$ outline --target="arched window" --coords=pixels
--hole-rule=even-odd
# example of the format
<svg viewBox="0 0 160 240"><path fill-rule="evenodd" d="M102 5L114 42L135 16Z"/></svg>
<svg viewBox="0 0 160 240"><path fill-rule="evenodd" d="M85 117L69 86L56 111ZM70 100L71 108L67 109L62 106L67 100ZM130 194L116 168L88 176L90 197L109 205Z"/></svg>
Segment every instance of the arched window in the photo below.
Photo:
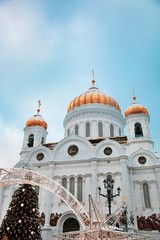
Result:
<svg viewBox="0 0 160 240"><path fill-rule="evenodd" d="M103 137L103 127L102 122L99 122L98 125L98 133L99 137Z"/></svg>
<svg viewBox="0 0 160 240"><path fill-rule="evenodd" d="M70 129L68 129L67 134L68 132L68 137L70 134Z"/></svg>
<svg viewBox="0 0 160 240"><path fill-rule="evenodd" d="M28 138L28 145L27 143L28 147L33 147L34 141L34 135L32 134L30 134Z"/></svg>
<svg viewBox="0 0 160 240"><path fill-rule="evenodd" d="M110 137L114 137L114 129L112 123L110 126Z"/></svg>
<svg viewBox="0 0 160 240"><path fill-rule="evenodd" d="M75 128L75 134L78 135L78 125L76 125Z"/></svg>
<svg viewBox="0 0 160 240"><path fill-rule="evenodd" d="M136 123L135 126L135 137L143 137L143 133L141 124L140 123Z"/></svg>
<svg viewBox="0 0 160 240"><path fill-rule="evenodd" d="M75 180L72 176L70 179L70 191L74 196L75 190Z"/></svg>
<svg viewBox="0 0 160 240"><path fill-rule="evenodd" d="M82 196L83 184L82 177L78 177L77 186L77 198L81 203L82 201Z"/></svg>
<svg viewBox="0 0 160 240"><path fill-rule="evenodd" d="M68 179L64 178L62 180L62 186L67 189L67 180ZM63 200L60 201L63 203Z"/></svg>
<svg viewBox="0 0 160 240"><path fill-rule="evenodd" d="M64 178L62 180L62 186L67 189L67 180L68 179Z"/></svg>
<svg viewBox="0 0 160 240"><path fill-rule="evenodd" d="M90 123L88 121L86 124L86 137L90 137Z"/></svg>
<svg viewBox="0 0 160 240"><path fill-rule="evenodd" d="M107 175L107 179L108 181L112 181L112 176L111 175Z"/></svg>
<svg viewBox="0 0 160 240"><path fill-rule="evenodd" d="M121 136L122 135L121 128L119 128L119 136Z"/></svg>
<svg viewBox="0 0 160 240"><path fill-rule="evenodd" d="M42 137L41 144L45 143L44 142L44 137Z"/></svg>
<svg viewBox="0 0 160 240"><path fill-rule="evenodd" d="M146 209L148 206L148 208L151 207L150 200L149 188L147 183L144 183L143 186L143 191L145 204Z"/></svg>

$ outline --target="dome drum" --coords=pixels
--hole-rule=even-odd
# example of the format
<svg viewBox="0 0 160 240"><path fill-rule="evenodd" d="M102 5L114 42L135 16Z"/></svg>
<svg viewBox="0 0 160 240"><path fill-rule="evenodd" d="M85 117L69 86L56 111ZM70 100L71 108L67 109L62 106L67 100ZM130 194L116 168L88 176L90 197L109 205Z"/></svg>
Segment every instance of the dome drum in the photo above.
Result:
<svg viewBox="0 0 160 240"><path fill-rule="evenodd" d="M101 92L98 88L94 86L95 81L92 80L93 86L89 90L73 99L69 105L66 116L64 120L65 136L69 136L70 134L74 133L82 137L92 138L105 137L110 137L110 125L114 125L114 133L119 137L119 133L123 133L123 130L125 125L125 121L121 113L121 109L117 101L113 98ZM89 133L89 137L86 132L87 124L90 126ZM101 134L98 132L101 131Z"/></svg>
<svg viewBox="0 0 160 240"><path fill-rule="evenodd" d="M118 136L123 135L124 125L125 127L125 121L122 115L118 110L106 105L102 104L90 104L86 105L82 105L78 108L73 109L72 111L67 114L65 119L64 121L65 135L66 137L72 134L76 134L77 130L75 129L78 128L78 134L76 135L86 138L86 124L89 123L90 125L90 134L89 138L98 138L102 136L105 137L109 137L111 136L110 131L110 125L113 125L114 131L114 136ZM99 135L99 128L101 128L103 133ZM99 127L99 124L102 124L102 127Z"/></svg>

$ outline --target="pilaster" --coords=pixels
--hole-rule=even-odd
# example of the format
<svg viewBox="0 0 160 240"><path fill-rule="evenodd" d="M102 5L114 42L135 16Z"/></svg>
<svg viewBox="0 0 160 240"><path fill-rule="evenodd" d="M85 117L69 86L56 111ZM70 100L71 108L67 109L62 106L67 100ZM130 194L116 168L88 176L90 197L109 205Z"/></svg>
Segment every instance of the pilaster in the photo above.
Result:
<svg viewBox="0 0 160 240"><path fill-rule="evenodd" d="M3 187L4 188L0 188L0 221L1 219L2 209L3 205L4 191L5 188Z"/></svg>
<svg viewBox="0 0 160 240"><path fill-rule="evenodd" d="M80 130L79 128L80 132L79 130L79 136L84 137L86 137L86 127L85 129L86 123L85 122L81 122L80 125Z"/></svg>
<svg viewBox="0 0 160 240"><path fill-rule="evenodd" d="M159 202L158 200L159 204L159 210L160 208L160 165L157 165L155 169L156 177L157 183L158 193L158 197L159 199L158 198Z"/></svg>
<svg viewBox="0 0 160 240"><path fill-rule="evenodd" d="M78 186L77 177L75 177L75 197L78 198L77 192Z"/></svg>
<svg viewBox="0 0 160 240"><path fill-rule="evenodd" d="M49 191L47 191L46 198L46 203L45 218L45 226L43 227L47 227L46 228L50 226L49 224L50 222L50 216L52 208L53 197L53 193ZM55 166L54 167L54 163L50 163L49 166L49 178L53 179Z"/></svg>
<svg viewBox="0 0 160 240"><path fill-rule="evenodd" d="M140 189L142 202L142 212L141 215L145 209L144 195L143 192L143 186L141 182L140 187Z"/></svg>
<svg viewBox="0 0 160 240"><path fill-rule="evenodd" d="M125 195L126 199L130 199L130 195L131 197L130 193L129 174L127 163L127 159L122 159L120 160L121 166L122 182L122 195Z"/></svg>
<svg viewBox="0 0 160 240"><path fill-rule="evenodd" d="M131 199L130 184L129 172L127 164L127 159L123 158L125 159L121 159L120 161L121 165L122 183L122 197L123 195L126 197L126 201L127 200ZM130 217L131 208L131 204L129 204L128 207L128 217Z"/></svg>
<svg viewBox="0 0 160 240"><path fill-rule="evenodd" d="M94 158L96 159L91 159L91 164L92 178L92 192L91 190L93 201L96 201L97 189L98 188L97 181L98 166L98 159Z"/></svg>
<svg viewBox="0 0 160 240"><path fill-rule="evenodd" d="M82 202L85 203L85 179L83 179L82 193Z"/></svg>
<svg viewBox="0 0 160 240"><path fill-rule="evenodd" d="M134 228L137 230L138 229L137 222L136 206L136 204L135 191L134 187L133 178L133 171L134 170L130 169L130 173L131 187L132 202L132 210L134 221Z"/></svg>

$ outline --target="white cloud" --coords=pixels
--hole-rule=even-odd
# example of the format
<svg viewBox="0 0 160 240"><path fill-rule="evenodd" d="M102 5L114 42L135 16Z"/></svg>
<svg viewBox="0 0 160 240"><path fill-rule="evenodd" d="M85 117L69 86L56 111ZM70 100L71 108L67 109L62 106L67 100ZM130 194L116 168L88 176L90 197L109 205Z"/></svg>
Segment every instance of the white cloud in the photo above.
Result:
<svg viewBox="0 0 160 240"><path fill-rule="evenodd" d="M92 37L90 35L93 31L91 22L87 19L82 16L73 16L70 21L64 22L61 24L57 24L54 20L54 15L53 18L53 22L49 21L43 12L43 11L36 8L32 1L12 0L14 1L5 2L0 5L0 46L2 45L1 57L9 59L9 58L13 57L17 59L23 59L31 61L44 61L49 58L53 58L60 54L58 53L64 54L64 51L74 52L76 56L81 53L86 47L86 51L88 48L86 44L90 46Z"/></svg>
<svg viewBox="0 0 160 240"><path fill-rule="evenodd" d="M5 57L7 52L9 56L15 56L19 55L24 58L28 58L31 60L35 58L41 60L51 55L50 51L50 47L54 47L58 40L58 34L56 29L51 29L45 18L44 19L43 14L38 11L35 6L32 5L30 1L23 1L16 0L7 2L0 5L0 43L3 47L3 54Z"/></svg>
<svg viewBox="0 0 160 240"><path fill-rule="evenodd" d="M3 128L3 132L0 132L0 167L6 168L10 168L14 166L19 160L19 153L21 149L22 145L23 137L23 132L20 132L19 130L12 126L7 126L6 128L2 122L0 122L1 128L2 130Z"/></svg>

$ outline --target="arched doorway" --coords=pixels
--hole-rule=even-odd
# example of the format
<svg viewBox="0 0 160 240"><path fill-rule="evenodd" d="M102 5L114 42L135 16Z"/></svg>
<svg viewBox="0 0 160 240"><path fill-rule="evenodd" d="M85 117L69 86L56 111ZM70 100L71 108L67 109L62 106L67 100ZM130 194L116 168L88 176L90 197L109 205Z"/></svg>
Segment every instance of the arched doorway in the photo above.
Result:
<svg viewBox="0 0 160 240"><path fill-rule="evenodd" d="M80 230L80 226L78 220L74 218L69 218L67 219L66 219L63 225L63 232L78 231Z"/></svg>

